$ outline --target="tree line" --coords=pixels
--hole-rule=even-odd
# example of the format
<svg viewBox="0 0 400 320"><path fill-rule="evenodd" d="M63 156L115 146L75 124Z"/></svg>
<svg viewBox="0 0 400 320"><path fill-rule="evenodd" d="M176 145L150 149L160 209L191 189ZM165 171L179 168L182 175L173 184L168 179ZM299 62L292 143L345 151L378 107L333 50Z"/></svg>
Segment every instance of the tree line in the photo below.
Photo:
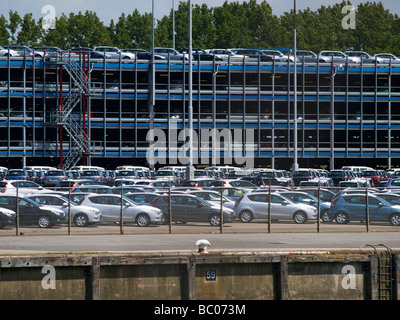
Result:
<svg viewBox="0 0 400 320"><path fill-rule="evenodd" d="M46 29L42 28L43 18L35 19L31 13L20 16L17 11L10 10L8 17L0 15L0 45L16 44L31 46L43 45L60 47L66 49L74 47L92 47L100 45L108 45L123 48L131 48L152 49L152 13L140 14L136 8L131 14L122 13L117 21L111 20L108 26L92 11L64 14L56 18L54 29ZM364 50L371 54L387 52L400 55L400 17L386 10L381 2L370 2L362 3L355 7L355 28L344 29L341 22L347 15L342 12L343 6L352 5L349 0L329 6L322 6L315 11L308 9L296 11L297 48L317 52L324 50ZM293 48L294 11L286 12L279 16L274 14L271 6L265 1L258 3L253 0L246 2L225 2L219 7L209 7L205 4L194 4L192 10L192 44L194 48ZM189 29L188 23L189 5L187 1L181 1L174 13L176 48L188 47ZM155 47L173 47L173 15L172 8L170 13L155 22Z"/></svg>

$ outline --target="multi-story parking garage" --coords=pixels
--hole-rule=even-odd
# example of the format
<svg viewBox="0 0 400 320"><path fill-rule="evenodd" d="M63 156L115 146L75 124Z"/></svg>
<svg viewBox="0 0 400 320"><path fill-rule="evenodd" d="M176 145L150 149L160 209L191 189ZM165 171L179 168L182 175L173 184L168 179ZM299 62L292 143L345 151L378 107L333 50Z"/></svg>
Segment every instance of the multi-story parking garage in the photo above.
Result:
<svg viewBox="0 0 400 320"><path fill-rule="evenodd" d="M192 99L193 125L199 143L194 145L194 157L203 156L202 164L235 164L225 156L239 153L247 157L254 157L254 167L291 168L296 148L300 167L336 168L349 164L389 167L398 167L400 163L400 65L364 64L309 64L297 63L297 120L294 119L294 63L263 62L255 60L219 61L194 61L190 69L187 61L173 60L155 60L154 71L150 60L92 60L83 54L75 53L43 60L19 57L0 59L0 164L7 167L41 164L69 167L76 164L93 164L111 168L123 164L147 165L146 153L149 149L149 130L153 128L165 133L166 141L159 149L157 155L163 154L168 161L179 165L176 156L185 141L179 141L179 131L188 127L188 102ZM209 132L213 129L219 133L226 128L235 138L232 145L221 139L216 143L212 139L205 141L199 132L203 129ZM193 82L190 91L188 74L191 68Z"/></svg>

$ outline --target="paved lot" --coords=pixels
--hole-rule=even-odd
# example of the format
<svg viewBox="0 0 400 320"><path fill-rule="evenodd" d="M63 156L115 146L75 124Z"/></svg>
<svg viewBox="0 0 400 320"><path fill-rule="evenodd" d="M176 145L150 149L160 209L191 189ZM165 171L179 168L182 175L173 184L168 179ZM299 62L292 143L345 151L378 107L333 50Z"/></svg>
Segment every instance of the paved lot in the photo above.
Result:
<svg viewBox="0 0 400 320"><path fill-rule="evenodd" d="M272 224L269 233L267 221L259 221L246 224L241 222L223 226L222 235L219 227L212 227L206 224L197 223L182 225L173 224L170 232L169 226L152 226L145 228L141 228L134 225L126 225L121 229L119 225L100 225L83 228L72 227L69 231L68 226L55 227L48 229L41 229L37 227L24 227L19 229L19 235L16 236L16 228L7 228L0 231L0 254L35 252L112 252L190 250L196 250L194 245L197 240L205 238L211 242L211 250L280 250L299 249L303 250L324 249L357 249L366 244L384 244L394 249L400 248L400 228L392 227L387 224L371 224L367 233L366 226L359 223L351 223L347 225L339 225L335 223L321 224L318 232L316 223L309 223L302 225L297 225L291 222L284 223L278 222Z"/></svg>

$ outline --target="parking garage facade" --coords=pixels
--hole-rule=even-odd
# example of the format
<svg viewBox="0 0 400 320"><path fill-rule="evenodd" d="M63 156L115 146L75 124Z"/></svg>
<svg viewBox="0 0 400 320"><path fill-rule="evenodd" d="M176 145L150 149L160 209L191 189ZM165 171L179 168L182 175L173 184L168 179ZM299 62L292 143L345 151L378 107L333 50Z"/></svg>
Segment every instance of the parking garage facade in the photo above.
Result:
<svg viewBox="0 0 400 320"><path fill-rule="evenodd" d="M153 64L147 60L93 60L80 53L50 59L4 58L0 63L0 165L12 168L38 164L65 167L81 164L97 165L113 169L120 164L148 165L148 149L153 142L149 137L149 131L156 129L165 133L166 141L157 151L165 155L166 163L179 165L175 157L185 145L185 140L175 139L176 131L187 129L191 124L189 118L191 109L193 129L198 133L193 152L195 158L201 156L209 160L195 163L201 166L235 164L227 154L231 151L228 141L202 141L200 130L228 130L234 136L241 132L241 138L235 141L234 152L254 159L254 167L291 169L296 149L299 167L340 168L344 165L366 165L385 169L400 167L400 65L318 63L314 64L294 63L263 62L256 60L230 61L194 61L191 69L186 61L157 61ZM296 73L297 89L293 88ZM192 84L188 75L192 69ZM294 107L295 99L297 104L296 113Z"/></svg>

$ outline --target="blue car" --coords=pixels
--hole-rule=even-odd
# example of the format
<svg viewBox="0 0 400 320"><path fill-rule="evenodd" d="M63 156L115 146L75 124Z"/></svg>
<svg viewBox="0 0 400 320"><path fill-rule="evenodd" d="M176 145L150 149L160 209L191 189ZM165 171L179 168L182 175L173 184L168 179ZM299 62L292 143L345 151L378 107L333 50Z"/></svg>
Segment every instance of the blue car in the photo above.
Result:
<svg viewBox="0 0 400 320"><path fill-rule="evenodd" d="M339 224L346 224L352 221L366 221L367 217L366 202L366 195L361 193L357 194L339 194L334 198L332 200L331 207L329 213L329 217L332 221L334 219ZM377 194L368 194L368 203L369 221L375 221L388 222L393 226L400 226L400 206L394 205L383 199Z"/></svg>
<svg viewBox="0 0 400 320"><path fill-rule="evenodd" d="M5 178L7 180L30 180L29 174L27 170L23 169L10 169L7 173L7 174Z"/></svg>
<svg viewBox="0 0 400 320"><path fill-rule="evenodd" d="M307 204L312 206L316 208L318 208L318 198L315 197L305 192L297 192L289 191L287 192L279 192L279 194L288 199L293 201L294 203L298 203ZM331 203L327 202L320 201L320 216L323 222L330 222L331 220L329 217L330 204Z"/></svg>

